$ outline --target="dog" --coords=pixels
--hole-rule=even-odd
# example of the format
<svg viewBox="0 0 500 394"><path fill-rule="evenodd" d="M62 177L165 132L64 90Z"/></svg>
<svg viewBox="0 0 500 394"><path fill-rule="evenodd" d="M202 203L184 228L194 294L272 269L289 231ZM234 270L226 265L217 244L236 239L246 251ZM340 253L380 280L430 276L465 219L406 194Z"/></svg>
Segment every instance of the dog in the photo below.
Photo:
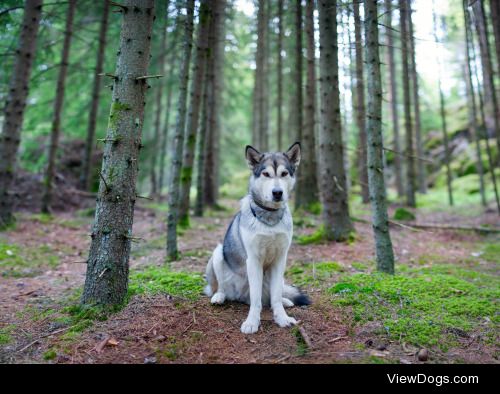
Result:
<svg viewBox="0 0 500 394"><path fill-rule="evenodd" d="M258 331L262 306L271 306L274 320L281 327L287 327L298 323L293 317L288 316L284 308L296 305L307 305L311 303L308 297L297 288L284 283L284 275L289 247L291 243L293 231L293 221L287 202L294 187L297 169L301 158L301 146L297 141L285 152L261 153L250 145L246 146L245 154L248 165L252 173L249 180L249 193L240 202L240 211L235 215L226 232L223 243L216 247L207 265L205 277L208 283L204 293L211 298L211 304L223 304L226 300L242 302L251 305L248 316L241 326L241 331L247 335Z"/></svg>

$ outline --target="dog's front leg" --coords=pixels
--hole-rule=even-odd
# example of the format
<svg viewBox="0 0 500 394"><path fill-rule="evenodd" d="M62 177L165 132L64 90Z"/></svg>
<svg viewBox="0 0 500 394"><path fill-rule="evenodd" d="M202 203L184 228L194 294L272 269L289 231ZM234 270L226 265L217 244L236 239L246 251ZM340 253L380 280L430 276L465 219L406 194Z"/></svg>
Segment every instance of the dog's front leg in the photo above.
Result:
<svg viewBox="0 0 500 394"><path fill-rule="evenodd" d="M275 322L281 327L287 327L298 323L293 317L288 316L284 308L282 294L283 296L283 278L286 265L286 254L277 263L271 267L270 274L270 291L271 305Z"/></svg>
<svg viewBox="0 0 500 394"><path fill-rule="evenodd" d="M247 318L241 327L241 331L246 334L249 334L257 332L260 324L260 317L262 306L263 269L263 267L258 258L254 256L249 256L246 263L247 267L247 272L249 284L250 300L250 310Z"/></svg>

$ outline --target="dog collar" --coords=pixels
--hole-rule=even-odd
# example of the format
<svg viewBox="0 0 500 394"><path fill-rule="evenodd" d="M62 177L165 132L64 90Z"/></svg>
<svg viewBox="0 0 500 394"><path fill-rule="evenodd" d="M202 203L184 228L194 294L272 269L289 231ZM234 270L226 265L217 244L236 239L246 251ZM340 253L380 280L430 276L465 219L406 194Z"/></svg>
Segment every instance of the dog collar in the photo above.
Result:
<svg viewBox="0 0 500 394"><path fill-rule="evenodd" d="M273 226L280 222L284 216L285 208L272 208L266 207L256 201L252 199L250 202L250 209L254 217L261 222L269 226Z"/></svg>

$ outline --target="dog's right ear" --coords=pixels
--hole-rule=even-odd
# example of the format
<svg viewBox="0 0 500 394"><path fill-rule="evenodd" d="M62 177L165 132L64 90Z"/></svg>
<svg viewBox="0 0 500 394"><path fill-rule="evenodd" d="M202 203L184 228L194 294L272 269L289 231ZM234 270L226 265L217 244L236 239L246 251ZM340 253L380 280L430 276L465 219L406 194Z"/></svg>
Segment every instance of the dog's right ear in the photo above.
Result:
<svg viewBox="0 0 500 394"><path fill-rule="evenodd" d="M262 157L262 154L257 150L251 146L247 145L245 150L245 154L248 165L250 169L254 169L254 168L260 161Z"/></svg>

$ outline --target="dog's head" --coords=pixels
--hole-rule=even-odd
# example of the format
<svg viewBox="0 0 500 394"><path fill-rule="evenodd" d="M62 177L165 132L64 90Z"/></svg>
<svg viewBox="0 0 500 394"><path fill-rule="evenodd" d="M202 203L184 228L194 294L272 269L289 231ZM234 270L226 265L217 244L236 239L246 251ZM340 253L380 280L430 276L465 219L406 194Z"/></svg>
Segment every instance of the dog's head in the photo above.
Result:
<svg viewBox="0 0 500 394"><path fill-rule="evenodd" d="M272 208L278 208L287 202L295 184L295 176L301 157L301 147L299 142L295 142L286 152L273 152L261 153L253 147L248 145L245 152L248 165L252 172L250 180L250 193L261 203Z"/></svg>

